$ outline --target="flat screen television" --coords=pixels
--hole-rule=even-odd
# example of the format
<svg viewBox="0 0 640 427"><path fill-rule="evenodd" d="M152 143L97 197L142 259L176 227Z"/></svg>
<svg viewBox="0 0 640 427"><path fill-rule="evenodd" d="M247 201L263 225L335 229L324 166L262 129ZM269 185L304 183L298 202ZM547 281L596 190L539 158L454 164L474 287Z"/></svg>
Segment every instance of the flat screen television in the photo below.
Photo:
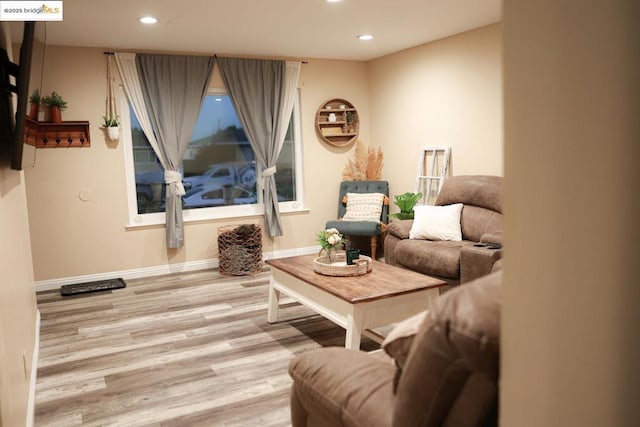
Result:
<svg viewBox="0 0 640 427"><path fill-rule="evenodd" d="M3 158L9 158L11 169L22 170L23 143L29 98L29 93L33 48L36 22L24 22L24 25L18 63L10 62L8 52L12 47L6 42L0 48L0 152ZM17 94L15 110L13 103L13 94Z"/></svg>

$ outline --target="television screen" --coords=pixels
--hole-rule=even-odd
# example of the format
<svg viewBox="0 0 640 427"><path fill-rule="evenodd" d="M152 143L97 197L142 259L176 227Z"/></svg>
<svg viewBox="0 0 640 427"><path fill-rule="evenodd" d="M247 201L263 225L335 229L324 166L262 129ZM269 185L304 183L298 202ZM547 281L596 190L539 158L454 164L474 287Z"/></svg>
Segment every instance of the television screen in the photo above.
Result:
<svg viewBox="0 0 640 427"><path fill-rule="evenodd" d="M17 89L15 86L15 76L17 73L17 68L12 61L12 52L11 39L7 23L0 23L0 159L3 163L10 162L13 137L13 130L15 127L15 96L13 95Z"/></svg>
<svg viewBox="0 0 640 427"><path fill-rule="evenodd" d="M44 54L44 38L36 43L36 22L24 22L21 38L18 42L20 47L17 59L12 55L12 42L16 42L9 33L8 26L3 24L0 33L0 154L3 160L8 159L12 169L21 170L25 126L29 101L29 95L41 85ZM44 26L44 23L38 23L38 27Z"/></svg>

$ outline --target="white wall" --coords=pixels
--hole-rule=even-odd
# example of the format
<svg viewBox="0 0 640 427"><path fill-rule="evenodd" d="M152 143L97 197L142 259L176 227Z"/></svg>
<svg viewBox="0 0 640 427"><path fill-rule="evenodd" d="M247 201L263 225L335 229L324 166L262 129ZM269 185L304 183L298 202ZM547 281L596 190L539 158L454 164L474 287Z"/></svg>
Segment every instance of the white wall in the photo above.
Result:
<svg viewBox="0 0 640 427"><path fill-rule="evenodd" d="M33 376L32 363L36 340L35 332L37 315L30 241L24 178L24 173L9 169L10 162L6 152L8 141L0 141L0 426L24 426L27 419L30 385ZM0 28L0 46L5 46L4 24Z"/></svg>
<svg viewBox="0 0 640 427"><path fill-rule="evenodd" d="M640 4L635 0L601 1L597 0L524 2L510 0L504 1L505 79L505 239L506 255L502 326L501 426L640 426L640 408L638 404L640 345L637 328L640 323L640 272L637 265L640 252L640 167L640 92L638 81L640 66Z"/></svg>
<svg viewBox="0 0 640 427"><path fill-rule="evenodd" d="M25 425L30 381L35 372L31 372L35 341L36 304L26 199L23 173L10 170L7 161L0 162L0 425L12 426Z"/></svg>
<svg viewBox="0 0 640 427"><path fill-rule="evenodd" d="M414 191L419 151L425 146L452 146L451 175L477 174L503 175L502 70L502 29L499 23L477 29L376 59L370 63L371 131L373 146L382 146L385 156L385 176L389 181L392 194Z"/></svg>

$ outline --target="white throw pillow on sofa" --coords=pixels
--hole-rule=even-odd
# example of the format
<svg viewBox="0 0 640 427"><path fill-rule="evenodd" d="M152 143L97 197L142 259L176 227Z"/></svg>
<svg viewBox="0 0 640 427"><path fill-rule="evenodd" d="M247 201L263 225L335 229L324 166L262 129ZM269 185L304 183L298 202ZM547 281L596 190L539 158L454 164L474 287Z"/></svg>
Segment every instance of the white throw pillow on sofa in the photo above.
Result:
<svg viewBox="0 0 640 427"><path fill-rule="evenodd" d="M460 219L463 203L451 204L453 205L437 206L424 205L414 207L414 221L409 234L409 239L447 240L450 241L462 241L462 235L460 223Z"/></svg>

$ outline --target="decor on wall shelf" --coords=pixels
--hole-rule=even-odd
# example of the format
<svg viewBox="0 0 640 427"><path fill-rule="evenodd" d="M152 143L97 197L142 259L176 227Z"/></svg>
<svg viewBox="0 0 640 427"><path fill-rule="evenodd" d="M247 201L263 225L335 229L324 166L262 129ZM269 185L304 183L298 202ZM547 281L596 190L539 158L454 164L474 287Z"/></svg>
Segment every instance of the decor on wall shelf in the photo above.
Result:
<svg viewBox="0 0 640 427"><path fill-rule="evenodd" d="M62 123L61 111L64 111L67 107L67 102L56 92L52 90L51 94L43 98L42 99L42 103L49 108L49 118L52 123Z"/></svg>
<svg viewBox="0 0 640 427"><path fill-rule="evenodd" d="M29 101L31 105L29 115L28 117L32 120L38 120L38 115L40 110L41 98L39 89L35 89L29 97Z"/></svg>
<svg viewBox="0 0 640 427"><path fill-rule="evenodd" d="M376 150L365 146L362 142L358 140L355 145L354 159L349 159L343 170L342 181L381 181L384 156L380 147Z"/></svg>
<svg viewBox="0 0 640 427"><path fill-rule="evenodd" d="M115 93L113 88L112 67L111 63L112 55L107 53L107 73L106 71L107 85L106 113L103 117L104 121L103 126L107 133L108 138L113 141L118 141L120 137L120 121L117 112L117 106Z"/></svg>
<svg viewBox="0 0 640 427"><path fill-rule="evenodd" d="M344 146L349 144L357 139L359 131L359 119L358 112L351 103L343 99L336 98L327 101L322 104L317 111L315 122L316 131L320 139L334 146Z"/></svg>

